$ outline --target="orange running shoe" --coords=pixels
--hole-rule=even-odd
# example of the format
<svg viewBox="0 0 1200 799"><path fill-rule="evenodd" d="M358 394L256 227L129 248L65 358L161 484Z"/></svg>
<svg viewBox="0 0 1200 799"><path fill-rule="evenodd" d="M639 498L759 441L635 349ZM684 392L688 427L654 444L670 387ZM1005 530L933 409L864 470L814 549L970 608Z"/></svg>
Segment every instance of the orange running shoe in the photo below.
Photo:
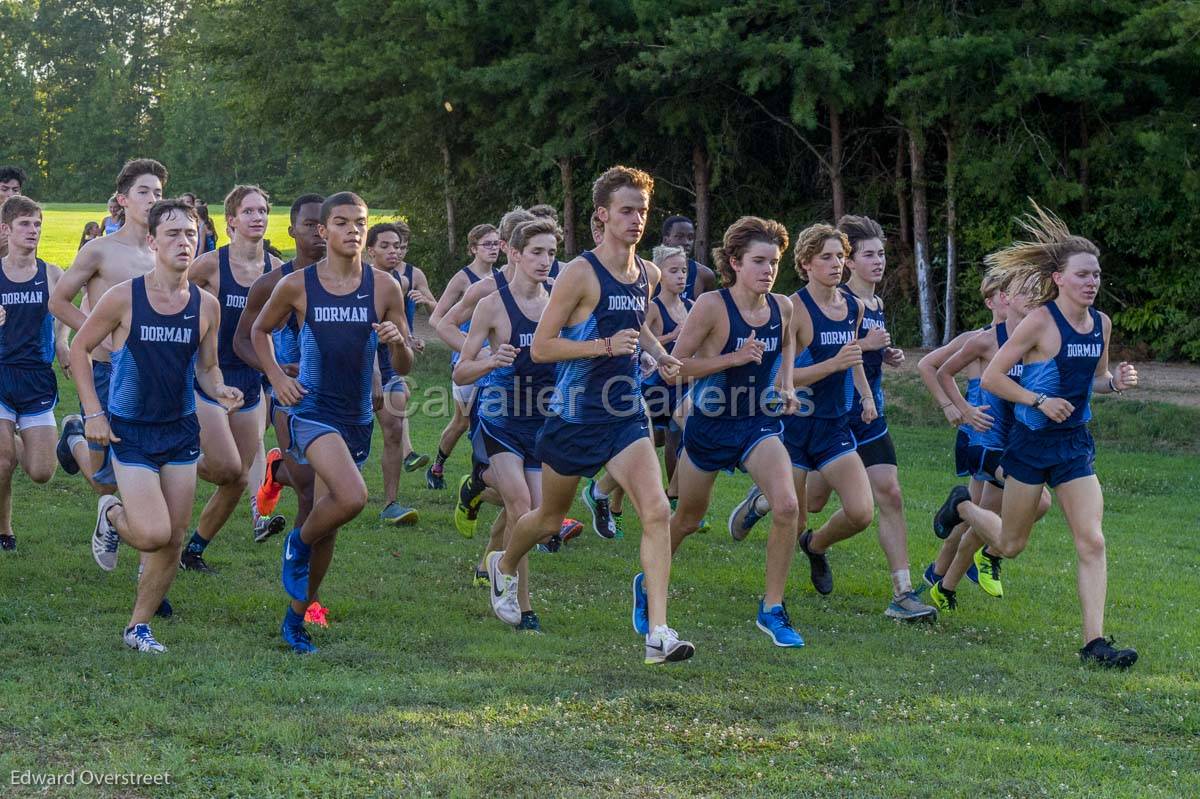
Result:
<svg viewBox="0 0 1200 799"><path fill-rule="evenodd" d="M273 448L266 454L266 465L262 482L256 492L256 501L258 514L265 516L270 515L274 510L279 500L283 487L274 477L274 470L276 466L282 459L282 454L280 448Z"/></svg>
<svg viewBox="0 0 1200 799"><path fill-rule="evenodd" d="M327 617L328 609L315 600L306 610L304 621L307 623L314 623L323 627L328 627L329 623Z"/></svg>

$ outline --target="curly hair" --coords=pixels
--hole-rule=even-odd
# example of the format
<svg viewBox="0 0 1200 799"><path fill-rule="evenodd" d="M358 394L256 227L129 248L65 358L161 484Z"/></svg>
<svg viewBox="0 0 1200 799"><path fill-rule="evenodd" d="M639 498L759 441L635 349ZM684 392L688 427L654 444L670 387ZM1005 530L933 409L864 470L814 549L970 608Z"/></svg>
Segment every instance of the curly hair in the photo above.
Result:
<svg viewBox="0 0 1200 799"><path fill-rule="evenodd" d="M736 221L725 231L721 244L712 250L713 260L724 286L731 286L736 283L737 275L732 266L732 259L740 259L753 243L762 242L778 246L782 254L787 248L790 241L785 226L776 221L752 216L743 216Z"/></svg>

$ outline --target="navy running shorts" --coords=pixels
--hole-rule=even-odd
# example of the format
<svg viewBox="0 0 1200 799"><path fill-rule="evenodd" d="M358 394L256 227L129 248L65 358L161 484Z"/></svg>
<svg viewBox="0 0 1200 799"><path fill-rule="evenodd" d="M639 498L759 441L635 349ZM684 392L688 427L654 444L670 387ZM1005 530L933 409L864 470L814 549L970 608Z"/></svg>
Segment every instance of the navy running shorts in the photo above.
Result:
<svg viewBox="0 0 1200 799"><path fill-rule="evenodd" d="M856 451L856 443L848 423L848 417L820 418L811 416L785 415L783 419L783 438L794 468L809 471L819 470L835 460Z"/></svg>
<svg viewBox="0 0 1200 799"><path fill-rule="evenodd" d="M983 447L971 442L969 434L960 429L956 437L955 452L956 477L969 477L982 482L986 482L1003 489L1003 482L995 476L998 468L1000 468L1003 454L1001 450Z"/></svg>
<svg viewBox="0 0 1200 799"><path fill-rule="evenodd" d="M114 435L121 439L110 443L110 451L114 462L121 465L147 469L158 473L166 465L187 465L195 463L200 458L200 427L195 413L181 419L167 422L140 422L110 417L110 427Z"/></svg>
<svg viewBox="0 0 1200 799"><path fill-rule="evenodd" d="M490 463L491 456L501 453L511 453L522 459L525 470L541 470L542 464L536 454L537 436L545 421L545 417L539 416L521 418L511 417L499 419L491 419L480 416L472 438L475 460L481 463Z"/></svg>
<svg viewBox="0 0 1200 799"><path fill-rule="evenodd" d="M536 459L559 474L566 476L593 477L610 460L637 440L650 437L649 425L645 414L640 413L624 418L614 417L605 423L587 424L566 422L559 415L548 418L539 433L535 450Z"/></svg>
<svg viewBox="0 0 1200 799"><path fill-rule="evenodd" d="M58 399L57 382L53 367L47 364L31 368L0 365L0 420L11 421L18 430L42 426L56 426L54 412Z"/></svg>
<svg viewBox="0 0 1200 799"><path fill-rule="evenodd" d="M320 422L291 413L288 417L288 433L290 440L289 452L298 463L307 465L306 452L310 445L319 438L328 434L335 434L341 437L356 465L361 469L370 454L373 424L348 424Z"/></svg>
<svg viewBox="0 0 1200 799"><path fill-rule="evenodd" d="M240 390L243 395L243 405L235 412L240 413L253 410L260 404L262 393L262 374L251 367L246 367L222 369L222 376L226 385ZM219 403L204 392L197 382L195 389L197 397L204 402L221 407Z"/></svg>
<svg viewBox="0 0 1200 799"><path fill-rule="evenodd" d="M1013 426L1001 463L1006 476L1029 485L1047 485L1052 488L1079 478L1094 475L1095 447L1093 438L1086 425L1067 428L1053 428L1034 431L1018 423Z"/></svg>
<svg viewBox="0 0 1200 799"><path fill-rule="evenodd" d="M736 468L744 469L744 464L753 449L768 438L781 437L783 433L783 423L780 418L758 415L743 417L724 417L693 414L685 425L683 439L683 450L694 465L703 472L732 471Z"/></svg>

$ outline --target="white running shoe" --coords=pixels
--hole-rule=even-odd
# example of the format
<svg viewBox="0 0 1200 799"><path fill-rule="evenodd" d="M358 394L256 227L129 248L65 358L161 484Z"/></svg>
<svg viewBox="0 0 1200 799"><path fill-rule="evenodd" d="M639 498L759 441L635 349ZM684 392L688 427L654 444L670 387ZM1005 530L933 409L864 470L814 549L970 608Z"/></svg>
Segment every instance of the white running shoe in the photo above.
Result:
<svg viewBox="0 0 1200 799"><path fill-rule="evenodd" d="M124 631L123 638L125 645L137 651L155 654L161 654L166 652L166 648L155 639L148 624L142 623L132 626Z"/></svg>
<svg viewBox="0 0 1200 799"><path fill-rule="evenodd" d="M680 640L676 631L665 625L658 625L645 637L645 664L654 664L683 661L693 656L696 649L692 643Z"/></svg>
<svg viewBox="0 0 1200 799"><path fill-rule="evenodd" d="M117 564L120 538L114 526L109 522L107 515L110 509L123 503L114 495L102 495L98 501L97 520L91 542L93 555L96 562L102 570L110 572L114 570Z"/></svg>
<svg viewBox="0 0 1200 799"><path fill-rule="evenodd" d="M515 626L521 622L521 612L518 602L518 577L504 574L499 570L499 562L503 555L503 551L497 551L489 554L487 560L487 569L491 586L489 590L492 608L496 616L506 623Z"/></svg>

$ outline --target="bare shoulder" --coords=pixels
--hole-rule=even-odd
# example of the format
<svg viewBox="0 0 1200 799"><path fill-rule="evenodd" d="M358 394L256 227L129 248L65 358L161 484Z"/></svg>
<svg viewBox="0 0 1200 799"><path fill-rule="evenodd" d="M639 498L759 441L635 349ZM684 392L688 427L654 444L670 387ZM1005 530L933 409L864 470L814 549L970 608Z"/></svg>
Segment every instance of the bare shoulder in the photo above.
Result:
<svg viewBox="0 0 1200 799"><path fill-rule="evenodd" d="M790 296L773 292L770 295L780 307L781 313L790 314L792 311L793 306ZM714 294L717 292L704 292L706 293L700 296L703 297L709 294Z"/></svg>

